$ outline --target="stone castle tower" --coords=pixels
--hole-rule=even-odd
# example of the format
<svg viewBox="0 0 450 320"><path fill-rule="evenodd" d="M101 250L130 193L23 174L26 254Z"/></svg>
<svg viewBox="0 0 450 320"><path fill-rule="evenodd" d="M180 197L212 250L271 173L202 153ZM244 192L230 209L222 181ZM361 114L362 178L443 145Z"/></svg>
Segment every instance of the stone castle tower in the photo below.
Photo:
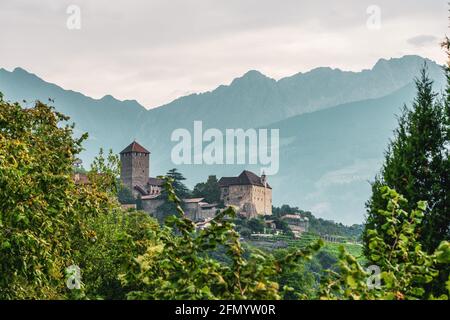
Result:
<svg viewBox="0 0 450 320"><path fill-rule="evenodd" d="M143 147L135 141L134 141L122 151L120 152L121 168L121 179L124 185L130 189L136 196L137 193L136 188L146 189L149 179L150 156L150 152Z"/></svg>

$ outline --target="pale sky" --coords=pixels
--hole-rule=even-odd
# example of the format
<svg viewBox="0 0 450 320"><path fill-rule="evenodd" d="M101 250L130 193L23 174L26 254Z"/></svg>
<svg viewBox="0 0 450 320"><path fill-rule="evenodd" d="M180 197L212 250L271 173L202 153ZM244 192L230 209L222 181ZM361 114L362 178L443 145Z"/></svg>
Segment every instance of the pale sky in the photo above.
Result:
<svg viewBox="0 0 450 320"><path fill-rule="evenodd" d="M270 77L277 79L322 66L326 66L355 71L372 67L379 58L399 57L408 54L417 54L444 64L445 55L438 45L448 31L448 0L315 0L311 1L291 0L42 0L0 0L0 67L9 70L20 67L64 88L78 91L95 98L110 94L120 100L135 99L146 107L151 108L167 103L180 96L195 92L209 91L222 84L228 84L235 78L252 69L258 70ZM80 8L81 29L70 30L67 26L67 9L71 4ZM373 4L380 9L380 28L373 28L378 20L366 11Z"/></svg>

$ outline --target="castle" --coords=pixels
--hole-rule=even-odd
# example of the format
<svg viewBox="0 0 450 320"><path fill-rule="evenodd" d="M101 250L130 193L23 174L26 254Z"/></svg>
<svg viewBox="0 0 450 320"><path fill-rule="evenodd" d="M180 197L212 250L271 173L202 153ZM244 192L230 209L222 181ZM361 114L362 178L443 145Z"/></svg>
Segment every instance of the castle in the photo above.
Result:
<svg viewBox="0 0 450 320"><path fill-rule="evenodd" d="M133 142L120 152L121 168L121 181L127 188L131 190L134 197L142 199L142 207L144 211L154 214L159 206L164 202L158 197L161 193L164 180L150 177L150 152L134 140ZM245 170L238 177L224 177L219 180L219 186L221 190L221 199L225 206L232 206L236 207L241 215L248 217L253 217L261 215L272 215L272 190L270 186L267 182L267 178L264 174L260 177L253 173ZM196 198L192 199L183 199L186 209L186 214L192 221L199 221L214 217L218 209L216 204L210 204L205 202L203 198Z"/></svg>
<svg viewBox="0 0 450 320"><path fill-rule="evenodd" d="M248 217L253 217L261 215L272 215L272 189L267 182L267 178L265 174L260 177L249 171L245 170L237 177L224 177L219 180L219 184L221 191L221 198L226 206L236 206L241 214Z"/></svg>

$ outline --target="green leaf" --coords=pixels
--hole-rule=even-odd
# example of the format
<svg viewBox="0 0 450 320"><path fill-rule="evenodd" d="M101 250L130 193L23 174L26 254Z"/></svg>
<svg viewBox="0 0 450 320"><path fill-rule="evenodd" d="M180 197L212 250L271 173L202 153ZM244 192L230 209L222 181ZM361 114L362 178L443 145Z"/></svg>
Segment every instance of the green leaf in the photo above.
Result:
<svg viewBox="0 0 450 320"><path fill-rule="evenodd" d="M357 288L357 283L355 279L350 275L349 274L346 278L346 281L349 286L353 289Z"/></svg>
<svg viewBox="0 0 450 320"><path fill-rule="evenodd" d="M2 249L9 249L11 246L10 242L8 241L4 241L1 246Z"/></svg>

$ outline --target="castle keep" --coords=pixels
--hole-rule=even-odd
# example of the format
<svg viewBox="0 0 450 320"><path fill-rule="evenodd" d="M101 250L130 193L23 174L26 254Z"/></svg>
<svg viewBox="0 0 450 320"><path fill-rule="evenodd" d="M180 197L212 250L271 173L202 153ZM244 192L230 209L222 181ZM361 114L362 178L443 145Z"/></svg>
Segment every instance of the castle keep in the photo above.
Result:
<svg viewBox="0 0 450 320"><path fill-rule="evenodd" d="M260 215L272 215L272 189L268 183L265 174L260 177L250 171L244 170L238 177L224 177L219 180L219 185L221 189L221 198L226 206L233 206L238 207L240 213L250 218Z"/></svg>
<svg viewBox="0 0 450 320"><path fill-rule="evenodd" d="M163 182L162 179L152 178L150 176L150 152L134 140L130 145L120 152L121 168L121 180L124 185L131 190L135 197L152 195L156 196L160 194Z"/></svg>

